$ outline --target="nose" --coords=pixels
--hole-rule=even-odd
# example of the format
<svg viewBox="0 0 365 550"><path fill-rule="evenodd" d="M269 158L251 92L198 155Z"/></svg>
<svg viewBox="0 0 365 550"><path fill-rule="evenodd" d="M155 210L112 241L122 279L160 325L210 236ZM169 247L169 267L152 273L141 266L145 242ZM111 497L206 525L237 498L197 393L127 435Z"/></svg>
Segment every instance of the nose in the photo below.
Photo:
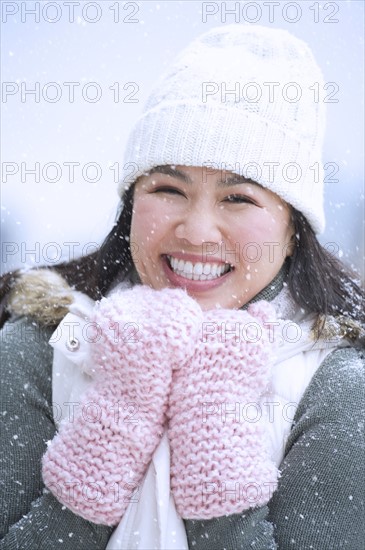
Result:
<svg viewBox="0 0 365 550"><path fill-rule="evenodd" d="M184 214L183 218L178 223L175 230L175 234L177 238L187 240L190 244L199 246L207 242L218 243L222 241L222 233L219 226L219 222L213 212L211 212L207 209L192 208Z"/></svg>

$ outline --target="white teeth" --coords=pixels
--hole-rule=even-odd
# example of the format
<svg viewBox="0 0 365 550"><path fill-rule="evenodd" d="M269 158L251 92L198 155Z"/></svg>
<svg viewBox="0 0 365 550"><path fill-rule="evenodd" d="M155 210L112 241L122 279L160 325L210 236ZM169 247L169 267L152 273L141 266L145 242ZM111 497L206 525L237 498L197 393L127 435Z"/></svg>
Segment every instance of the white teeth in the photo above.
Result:
<svg viewBox="0 0 365 550"><path fill-rule="evenodd" d="M201 275L203 272L203 264L201 263L196 263L195 265L194 263L193 274L196 275Z"/></svg>
<svg viewBox="0 0 365 550"><path fill-rule="evenodd" d="M189 261L179 260L171 256L167 256L168 260L173 271L177 274L190 280L210 280L218 278L230 270L230 264L223 264L204 262L193 263Z"/></svg>
<svg viewBox="0 0 365 550"><path fill-rule="evenodd" d="M193 274L193 264L190 262L185 262L185 264L183 270L186 274Z"/></svg>

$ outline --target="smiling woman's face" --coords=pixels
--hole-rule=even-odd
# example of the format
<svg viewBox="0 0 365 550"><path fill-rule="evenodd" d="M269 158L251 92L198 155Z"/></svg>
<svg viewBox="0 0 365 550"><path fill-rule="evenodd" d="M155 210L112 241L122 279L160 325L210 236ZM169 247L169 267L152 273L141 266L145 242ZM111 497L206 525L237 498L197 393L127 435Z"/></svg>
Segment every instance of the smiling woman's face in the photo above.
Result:
<svg viewBox="0 0 365 550"><path fill-rule="evenodd" d="M272 192L246 179L231 172L198 167L174 166L163 166L155 169L138 180L135 187L130 240L133 260L141 281L155 289L178 287L184 288L205 310L217 307L228 308L240 308L271 282L291 252L291 240L293 233L288 205Z"/></svg>

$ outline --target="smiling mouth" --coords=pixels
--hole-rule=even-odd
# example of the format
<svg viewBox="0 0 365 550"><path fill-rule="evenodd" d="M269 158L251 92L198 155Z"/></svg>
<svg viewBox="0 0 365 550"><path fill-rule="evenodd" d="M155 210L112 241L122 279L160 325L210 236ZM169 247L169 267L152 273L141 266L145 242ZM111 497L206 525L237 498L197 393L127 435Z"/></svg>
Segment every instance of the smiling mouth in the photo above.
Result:
<svg viewBox="0 0 365 550"><path fill-rule="evenodd" d="M172 271L176 274L187 279L195 281L202 281L218 279L234 269L229 263L199 262L193 263L193 262L175 258L172 256L166 255L168 264Z"/></svg>

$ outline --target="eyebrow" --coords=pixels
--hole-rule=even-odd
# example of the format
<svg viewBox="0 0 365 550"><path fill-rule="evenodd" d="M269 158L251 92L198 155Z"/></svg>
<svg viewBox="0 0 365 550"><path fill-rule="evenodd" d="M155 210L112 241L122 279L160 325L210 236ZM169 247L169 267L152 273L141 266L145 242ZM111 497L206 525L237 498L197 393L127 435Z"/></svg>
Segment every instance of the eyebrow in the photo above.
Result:
<svg viewBox="0 0 365 550"><path fill-rule="evenodd" d="M161 165L163 166L158 166L154 167L150 170L148 170L147 175L151 175L155 173L161 173L172 177L180 180L188 184L192 184L192 181L190 177L182 171L169 165Z"/></svg>
<svg viewBox="0 0 365 550"><path fill-rule="evenodd" d="M183 182L187 184L193 184L192 180L189 175L182 171L170 165L164 165L160 166L157 166L148 171L146 175L150 175L156 173L161 173L172 177L178 179ZM219 179L217 182L218 187L228 187L236 185L247 184L257 185L255 186L261 187L259 184L251 179L245 177L238 174L231 174L226 177ZM207 169L210 167L202 167L202 169Z"/></svg>
<svg viewBox="0 0 365 550"><path fill-rule="evenodd" d="M227 187L236 185L247 184L254 185L260 187L262 187L258 183L251 179L245 177L238 174L231 174L225 178L218 181L218 186L221 187Z"/></svg>

